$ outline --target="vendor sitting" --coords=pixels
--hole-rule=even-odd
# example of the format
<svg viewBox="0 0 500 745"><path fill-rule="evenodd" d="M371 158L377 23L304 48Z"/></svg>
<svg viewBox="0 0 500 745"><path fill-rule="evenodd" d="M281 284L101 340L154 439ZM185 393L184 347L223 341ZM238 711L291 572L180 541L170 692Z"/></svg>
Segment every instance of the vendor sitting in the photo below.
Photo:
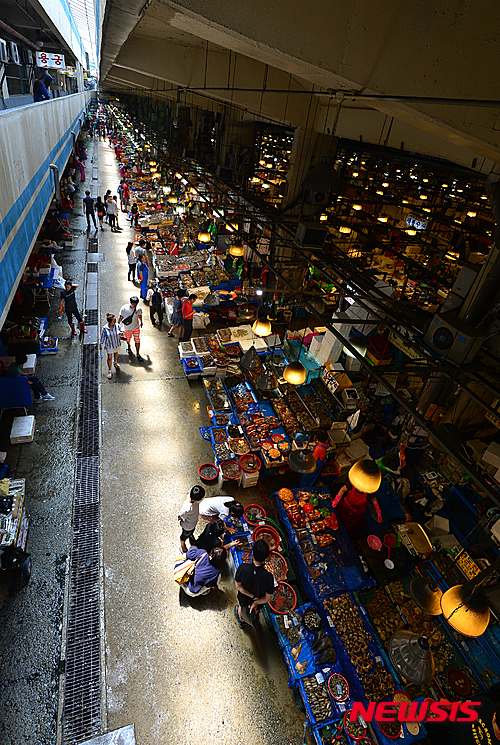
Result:
<svg viewBox="0 0 500 745"><path fill-rule="evenodd" d="M315 434L314 441L316 444L312 454L316 461L315 470L311 473L302 474L300 480L299 486L301 490L308 490L315 484L321 473L325 462L326 462L329 445L329 440L326 431L322 429L318 429Z"/></svg>
<svg viewBox="0 0 500 745"><path fill-rule="evenodd" d="M189 580L181 586L186 594L192 597L208 594L212 588L216 586L223 565L226 559L227 553L226 548L218 546L212 549L209 554L203 549L196 547L191 547L186 554L186 558L195 561L195 566L194 571Z"/></svg>
<svg viewBox="0 0 500 745"><path fill-rule="evenodd" d="M370 499L375 510L377 518L377 522L382 523L382 516L378 502L374 495L365 493L359 491L348 482L342 487L333 501L332 506L337 508L337 514L349 534L360 529L364 522L367 508Z"/></svg>
<svg viewBox="0 0 500 745"><path fill-rule="evenodd" d="M40 403L44 401L54 400L54 396L48 393L39 378L33 375L27 375L28 381L34 397L35 403ZM27 361L27 355L24 353L18 353L15 357L15 361L10 364L7 370L7 377L19 377L24 375L22 368Z"/></svg>

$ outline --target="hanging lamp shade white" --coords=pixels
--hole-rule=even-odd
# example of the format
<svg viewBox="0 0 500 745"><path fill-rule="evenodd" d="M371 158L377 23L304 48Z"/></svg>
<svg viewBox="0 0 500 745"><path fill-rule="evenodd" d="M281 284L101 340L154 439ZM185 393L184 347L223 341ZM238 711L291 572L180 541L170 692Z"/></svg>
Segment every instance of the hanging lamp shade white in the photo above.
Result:
<svg viewBox="0 0 500 745"><path fill-rule="evenodd" d="M297 361L298 362L293 362L286 366L283 372L283 377L285 381L293 385L299 386L305 382L307 374L306 368L304 366L301 362Z"/></svg>
<svg viewBox="0 0 500 745"><path fill-rule="evenodd" d="M271 322L268 318L262 317L256 319L252 326L252 332L260 337L270 336L272 328Z"/></svg>
<svg viewBox="0 0 500 745"><path fill-rule="evenodd" d="M354 464L351 468L348 475L349 480L353 487L362 493L371 494L376 492L380 487L382 476L380 469L374 461L369 459L361 459Z"/></svg>
<svg viewBox="0 0 500 745"><path fill-rule="evenodd" d="M312 453L300 449L291 452L288 458L288 462L292 470L300 474L306 474L311 473L315 470L317 463Z"/></svg>
<svg viewBox="0 0 500 745"><path fill-rule="evenodd" d="M176 196L175 195L171 195L168 200L169 203L172 204L177 204L178 200Z"/></svg>

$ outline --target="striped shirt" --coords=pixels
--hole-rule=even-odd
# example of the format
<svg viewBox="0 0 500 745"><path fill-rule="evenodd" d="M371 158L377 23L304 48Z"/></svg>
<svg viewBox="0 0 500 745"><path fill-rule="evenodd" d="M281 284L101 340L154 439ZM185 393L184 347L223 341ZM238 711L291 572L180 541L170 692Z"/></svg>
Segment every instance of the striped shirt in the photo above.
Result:
<svg viewBox="0 0 500 745"><path fill-rule="evenodd" d="M123 332L121 325L120 326L117 322L112 329L106 324L102 329L99 344L108 352L115 351L119 349L121 345L121 341L120 336Z"/></svg>

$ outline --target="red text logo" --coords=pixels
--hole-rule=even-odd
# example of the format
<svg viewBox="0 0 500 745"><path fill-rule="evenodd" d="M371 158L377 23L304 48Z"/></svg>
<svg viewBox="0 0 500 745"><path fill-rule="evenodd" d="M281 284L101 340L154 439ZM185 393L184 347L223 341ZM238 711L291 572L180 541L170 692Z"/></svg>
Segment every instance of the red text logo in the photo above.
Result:
<svg viewBox="0 0 500 745"><path fill-rule="evenodd" d="M383 702L379 703L371 702L366 706L358 702L354 703L349 718L352 723L359 718L367 722L375 721L380 722L419 722L431 720L437 723L447 721L470 722L477 721L478 713L475 709L482 703L469 701L463 702L431 701L416 702Z"/></svg>

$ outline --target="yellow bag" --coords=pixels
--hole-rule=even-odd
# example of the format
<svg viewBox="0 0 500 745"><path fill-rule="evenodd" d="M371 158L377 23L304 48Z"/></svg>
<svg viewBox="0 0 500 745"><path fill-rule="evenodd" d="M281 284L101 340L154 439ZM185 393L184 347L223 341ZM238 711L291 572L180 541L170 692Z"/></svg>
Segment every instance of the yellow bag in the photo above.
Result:
<svg viewBox="0 0 500 745"><path fill-rule="evenodd" d="M175 582L181 585L189 581L194 572L196 566L206 553L205 551L195 562L194 560L186 559L185 556L181 556L175 561L174 566L173 578Z"/></svg>

